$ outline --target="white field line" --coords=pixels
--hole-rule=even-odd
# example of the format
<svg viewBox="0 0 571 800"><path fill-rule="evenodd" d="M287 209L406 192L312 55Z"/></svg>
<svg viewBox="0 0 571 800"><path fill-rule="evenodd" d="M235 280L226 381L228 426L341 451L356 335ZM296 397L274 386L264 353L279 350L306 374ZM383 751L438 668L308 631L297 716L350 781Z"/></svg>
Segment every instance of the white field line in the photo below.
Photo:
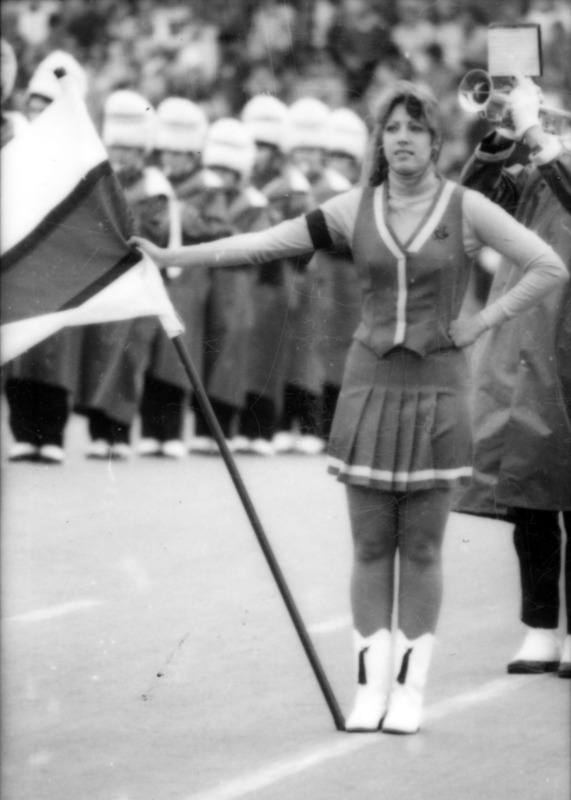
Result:
<svg viewBox="0 0 571 800"><path fill-rule="evenodd" d="M106 601L95 599L84 599L47 607L9 617L4 618L4 621L17 622L34 622L43 621L54 618L81 611L96 606L101 605Z"/></svg>
<svg viewBox="0 0 571 800"><path fill-rule="evenodd" d="M320 623L316 623L308 626L308 632L314 634L320 634L333 632L348 627L352 624L352 619L350 615L346 615L341 617Z"/></svg>
<svg viewBox="0 0 571 800"><path fill-rule="evenodd" d="M390 738L381 734L348 735L333 743L329 741L311 751L293 756L239 778L228 781L220 786L188 796L185 800L237 800L257 791L271 786L331 760L344 757L372 745L379 747ZM424 721L434 721L508 694L524 687L529 687L530 680L536 680L544 676L523 676L522 680L514 680L514 676L504 676L488 683L477 689L447 699L427 708L424 714Z"/></svg>

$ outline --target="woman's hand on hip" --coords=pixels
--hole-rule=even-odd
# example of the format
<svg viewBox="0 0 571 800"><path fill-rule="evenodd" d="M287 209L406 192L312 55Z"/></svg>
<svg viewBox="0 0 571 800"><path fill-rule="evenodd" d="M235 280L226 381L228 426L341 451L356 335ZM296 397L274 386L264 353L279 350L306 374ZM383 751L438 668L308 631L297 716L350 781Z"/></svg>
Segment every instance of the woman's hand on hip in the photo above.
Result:
<svg viewBox="0 0 571 800"><path fill-rule="evenodd" d="M481 314L479 314L469 317L452 321L449 330L449 334L456 347L463 348L472 344L488 329L485 321Z"/></svg>

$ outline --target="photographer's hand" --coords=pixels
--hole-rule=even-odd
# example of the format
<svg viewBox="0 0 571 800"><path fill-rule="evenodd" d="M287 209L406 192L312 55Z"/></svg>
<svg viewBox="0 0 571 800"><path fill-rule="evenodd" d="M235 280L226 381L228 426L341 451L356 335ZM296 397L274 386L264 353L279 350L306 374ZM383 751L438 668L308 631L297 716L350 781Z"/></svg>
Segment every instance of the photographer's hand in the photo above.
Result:
<svg viewBox="0 0 571 800"><path fill-rule="evenodd" d="M521 140L529 129L540 125L539 118L539 111L542 94L541 89L529 78L519 73L514 76L516 84L508 96L507 110L513 122L513 129L506 127L499 127L498 132L503 136L517 141Z"/></svg>

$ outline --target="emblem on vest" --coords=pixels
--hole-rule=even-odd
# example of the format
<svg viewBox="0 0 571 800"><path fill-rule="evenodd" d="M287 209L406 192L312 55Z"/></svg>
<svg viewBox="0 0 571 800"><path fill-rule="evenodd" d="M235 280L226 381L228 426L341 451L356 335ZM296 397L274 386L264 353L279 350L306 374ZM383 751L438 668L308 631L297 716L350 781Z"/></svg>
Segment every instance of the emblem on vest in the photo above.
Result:
<svg viewBox="0 0 571 800"><path fill-rule="evenodd" d="M449 237L449 233L447 228L445 224L442 224L435 229L431 237L438 241L442 241Z"/></svg>

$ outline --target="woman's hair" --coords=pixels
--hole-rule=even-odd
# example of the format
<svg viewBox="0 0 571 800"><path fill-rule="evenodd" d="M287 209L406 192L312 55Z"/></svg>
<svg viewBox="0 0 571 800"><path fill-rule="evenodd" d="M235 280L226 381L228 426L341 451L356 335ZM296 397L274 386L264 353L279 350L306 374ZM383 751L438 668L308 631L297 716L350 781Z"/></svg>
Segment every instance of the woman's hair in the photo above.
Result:
<svg viewBox="0 0 571 800"><path fill-rule="evenodd" d="M407 112L412 118L423 120L427 125L432 136L433 150L433 161L437 160L442 142L442 115L436 99L428 89L422 88L408 81L400 81L385 94L378 109L375 128L372 140L371 167L368 181L370 186L378 186L385 180L388 173L388 165L383 146L383 133L388 120L396 106L403 104Z"/></svg>

